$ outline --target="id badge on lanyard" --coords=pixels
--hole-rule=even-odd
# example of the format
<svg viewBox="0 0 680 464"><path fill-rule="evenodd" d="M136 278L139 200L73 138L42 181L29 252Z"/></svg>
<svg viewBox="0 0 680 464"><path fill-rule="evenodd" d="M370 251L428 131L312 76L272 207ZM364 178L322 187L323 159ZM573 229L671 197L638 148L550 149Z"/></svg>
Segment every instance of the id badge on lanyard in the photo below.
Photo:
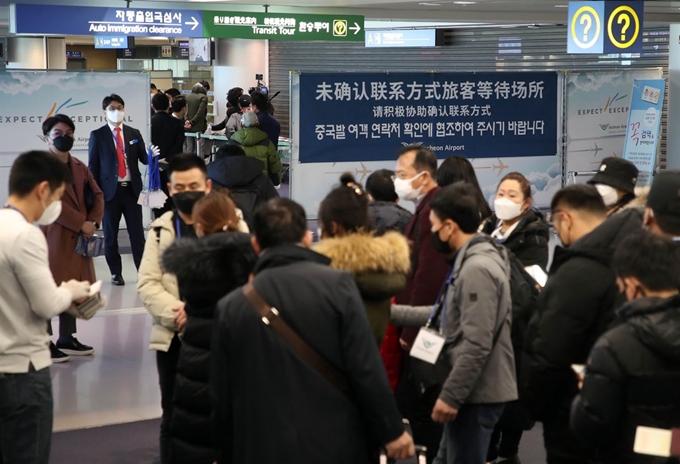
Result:
<svg viewBox="0 0 680 464"><path fill-rule="evenodd" d="M446 339L439 331L431 329L430 326L440 310L443 312L442 317L443 321L446 309L445 301L447 292L453 276L453 269L448 276L438 298L435 306L426 327L421 328L414 342L409 355L431 364L435 364L440 355L446 341Z"/></svg>

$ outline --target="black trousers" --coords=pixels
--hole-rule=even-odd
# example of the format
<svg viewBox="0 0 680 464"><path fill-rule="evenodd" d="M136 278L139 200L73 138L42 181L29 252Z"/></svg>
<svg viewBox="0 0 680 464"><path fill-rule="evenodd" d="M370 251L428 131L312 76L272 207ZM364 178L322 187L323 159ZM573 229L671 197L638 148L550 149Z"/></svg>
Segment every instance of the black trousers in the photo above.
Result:
<svg viewBox="0 0 680 464"><path fill-rule="evenodd" d="M177 367L179 360L181 345L178 335L176 333L167 352L157 351L157 366L161 396L162 414L160 432L160 442L161 464L168 464L170 460L171 432L171 426L173 411L173 404Z"/></svg>
<svg viewBox="0 0 680 464"><path fill-rule="evenodd" d="M67 339L77 332L76 327L76 321L75 317L65 313L59 314L59 337ZM51 320L47 321L48 333L49 335L53 335L52 324Z"/></svg>
<svg viewBox="0 0 680 464"><path fill-rule="evenodd" d="M570 430L569 415L568 409L560 408L557 412L548 419L543 421L544 437L544 442L547 455L547 464L590 464L596 462L596 457L594 451L583 444L578 440Z"/></svg>
<svg viewBox="0 0 680 464"><path fill-rule="evenodd" d="M118 248L118 236L120 219L124 216L131 245L134 262L137 269L139 269L143 254L145 242L142 215L142 207L137 204L138 198L133 189L131 183L119 183L116 194L112 200L105 202L105 208L103 222L106 260L112 275L122 275L122 263Z"/></svg>

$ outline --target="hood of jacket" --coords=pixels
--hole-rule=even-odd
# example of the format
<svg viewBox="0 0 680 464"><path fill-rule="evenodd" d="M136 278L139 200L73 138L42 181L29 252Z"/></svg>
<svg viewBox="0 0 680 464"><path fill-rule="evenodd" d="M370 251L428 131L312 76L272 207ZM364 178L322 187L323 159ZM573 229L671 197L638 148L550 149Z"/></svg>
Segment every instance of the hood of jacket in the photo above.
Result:
<svg viewBox="0 0 680 464"><path fill-rule="evenodd" d="M322 240L314 247L314 251L330 258L332 268L343 270L352 274L377 271L389 273L406 274L410 268L410 249L407 239L398 232L389 232L382 236L376 237L367 233L356 233L341 237Z"/></svg>
<svg viewBox="0 0 680 464"><path fill-rule="evenodd" d="M639 208L630 208L611 216L591 232L575 242L569 248L557 247L554 256L550 272L552 273L571 258L579 256L589 258L608 266L618 244L627 236L642 229L644 211Z"/></svg>
<svg viewBox="0 0 680 464"><path fill-rule="evenodd" d="M235 276L248 276L253 270L257 258L251 244L251 239L249 235L238 232L227 232L213 234L200 239L188 238L177 240L167 249L162 258L162 264L165 271L176 275L180 282L193 281L213 281L223 279L231 279Z"/></svg>
<svg viewBox="0 0 680 464"><path fill-rule="evenodd" d="M527 212L520 220L517 226L511 235L521 234L542 236L547 240L549 240L549 226L545 220L544 215L538 210L531 208ZM479 230L484 232L490 235L498 226L499 220L495 214L492 214L489 218L485 219Z"/></svg>
<svg viewBox="0 0 680 464"><path fill-rule="evenodd" d="M496 243L494 239L485 234L475 234L456 254L454 260L454 269L453 280L457 277L461 270L464 262L473 257L480 257L496 263L510 276L510 264L508 252L506 248Z"/></svg>
<svg viewBox="0 0 680 464"><path fill-rule="evenodd" d="M205 88L200 84L195 84L192 88L191 93L199 93L205 95L207 95L207 92Z"/></svg>
<svg viewBox="0 0 680 464"><path fill-rule="evenodd" d="M396 203L377 201L369 204L369 216L371 216L374 222L374 226L380 229L399 230L400 224L405 224L404 230L412 218L412 213L407 210Z"/></svg>
<svg viewBox="0 0 680 464"><path fill-rule="evenodd" d="M208 164L207 167L208 178L226 188L233 188L248 185L255 181L256 178L262 174L265 168L263 162L252 157L244 156L227 156Z"/></svg>
<svg viewBox="0 0 680 464"><path fill-rule="evenodd" d="M243 146L252 146L256 145L269 138L268 137L267 134L257 127L248 127L250 128L245 128L238 131L232 136L232 140L238 143Z"/></svg>
<svg viewBox="0 0 680 464"><path fill-rule="evenodd" d="M680 361L680 295L676 295L667 299L655 298L642 298L629 302L619 311L619 315L623 317L633 328L639 339L648 347L662 357L676 361Z"/></svg>
<svg viewBox="0 0 680 464"><path fill-rule="evenodd" d="M267 249L260 255L253 272L257 274L268 269L283 267L303 262L311 262L327 266L330 265L330 259L301 245L283 245Z"/></svg>

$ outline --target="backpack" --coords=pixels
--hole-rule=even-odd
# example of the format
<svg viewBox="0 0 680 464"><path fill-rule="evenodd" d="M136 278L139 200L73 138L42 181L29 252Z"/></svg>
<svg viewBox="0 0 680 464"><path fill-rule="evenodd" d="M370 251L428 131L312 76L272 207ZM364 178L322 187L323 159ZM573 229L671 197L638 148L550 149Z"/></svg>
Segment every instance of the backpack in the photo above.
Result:
<svg viewBox="0 0 680 464"><path fill-rule="evenodd" d="M254 216L257 209L265 202L259 189L252 186L243 186L228 189L236 205L243 213L244 220L251 231L254 229Z"/></svg>

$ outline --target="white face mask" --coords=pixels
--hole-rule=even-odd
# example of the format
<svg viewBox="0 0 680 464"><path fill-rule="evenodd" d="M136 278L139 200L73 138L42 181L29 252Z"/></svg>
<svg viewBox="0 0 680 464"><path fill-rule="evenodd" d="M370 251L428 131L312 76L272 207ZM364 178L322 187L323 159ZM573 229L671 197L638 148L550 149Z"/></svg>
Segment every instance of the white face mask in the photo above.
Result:
<svg viewBox="0 0 680 464"><path fill-rule="evenodd" d="M395 178L394 182L395 190L399 198L403 200L408 201L416 202L420 196L420 191L422 187L418 189L413 189L412 182L421 176L425 172L422 172L410 179L403 179Z"/></svg>
<svg viewBox="0 0 680 464"><path fill-rule="evenodd" d="M512 220L516 218L522 214L522 204L518 204L514 202L508 198L497 198L494 203L495 205L495 213L498 219L503 220Z"/></svg>
<svg viewBox="0 0 680 464"><path fill-rule="evenodd" d="M600 184L596 184L595 186L602 197L606 206L610 206L615 205L618 201L618 194L615 188L608 185Z"/></svg>
<svg viewBox="0 0 680 464"><path fill-rule="evenodd" d="M124 120L125 112L122 110L117 110L111 111L109 110L105 113L107 114L107 118L111 123L115 124L119 124L123 122Z"/></svg>
<svg viewBox="0 0 680 464"><path fill-rule="evenodd" d="M59 217L62 211L62 202L59 200L53 202L47 207L45 208L44 204L41 200L44 210L37 222L40 226L47 226L55 222Z"/></svg>

